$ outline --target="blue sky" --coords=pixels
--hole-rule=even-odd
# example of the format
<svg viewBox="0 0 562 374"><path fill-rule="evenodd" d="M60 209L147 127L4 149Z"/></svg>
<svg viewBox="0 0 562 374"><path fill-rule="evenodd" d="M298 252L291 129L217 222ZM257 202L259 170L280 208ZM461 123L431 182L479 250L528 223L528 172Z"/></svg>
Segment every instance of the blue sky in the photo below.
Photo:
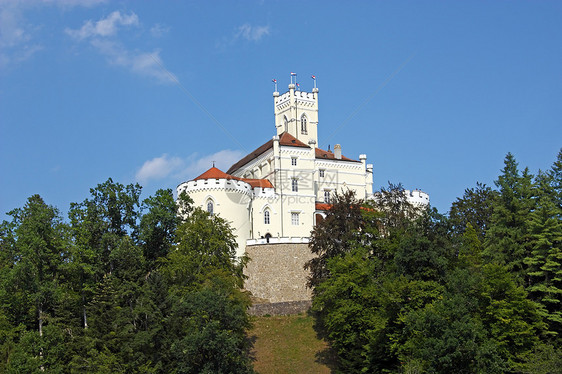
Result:
<svg viewBox="0 0 562 374"><path fill-rule="evenodd" d="M21 206L35 192L65 213L71 203L88 198L90 188L110 177L122 183L140 182L145 198L159 188L173 188L205 171L214 159L222 170L274 136L272 78L278 79L280 92L286 91L290 72L296 72L303 91L312 89L311 74L316 75L320 94L319 144L323 149L340 142L344 155L354 158L365 152L373 165L376 189L390 181L429 192L433 206L446 213L454 199L478 181L493 185L507 152L512 152L522 166L528 166L533 173L551 167L562 144L562 2L548 1L424 1L256 1L114 2L93 0L29 1L0 1L0 214Z"/></svg>

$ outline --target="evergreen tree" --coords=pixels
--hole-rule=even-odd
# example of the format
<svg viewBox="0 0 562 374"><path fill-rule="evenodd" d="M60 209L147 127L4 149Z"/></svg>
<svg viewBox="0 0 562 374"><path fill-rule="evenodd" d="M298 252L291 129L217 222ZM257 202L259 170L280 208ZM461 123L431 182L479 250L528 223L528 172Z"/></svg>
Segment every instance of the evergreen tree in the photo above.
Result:
<svg viewBox="0 0 562 374"><path fill-rule="evenodd" d="M533 208L532 189L532 177L526 168L521 174L516 161L512 154L508 153L504 162L505 166L496 183L499 190L498 195L494 202L492 218L484 243L484 256L486 261L506 265L509 271L514 274L519 285L525 283L525 267L524 260L530 252L529 243L529 232L528 221L530 212Z"/></svg>
<svg viewBox="0 0 562 374"><path fill-rule="evenodd" d="M27 330L17 337L17 348L14 353L23 366L8 366L8 370L47 369L54 369L53 365L63 357L57 357L51 350L58 348L47 343L45 328L48 324L56 324L66 292L62 270L64 264L67 260L69 247L65 227L56 209L47 205L39 195L32 195L23 208L14 210L9 213L13 218L11 225L4 224L11 232L5 234L2 245L5 249L9 246L7 262L2 265L2 290L0 294L0 305L3 310L0 314L10 318L4 322L9 326L20 326Z"/></svg>
<svg viewBox="0 0 562 374"><path fill-rule="evenodd" d="M557 204L553 180L553 174L540 172L537 177L535 190L536 202L536 207L529 217L531 252L525 260L527 267L527 276L529 280L528 290L532 298L545 306L546 318L549 323L551 333L557 335L562 333L562 248L562 213Z"/></svg>
<svg viewBox="0 0 562 374"><path fill-rule="evenodd" d="M449 214L450 222L455 234L459 236L463 235L469 224L475 231L480 241L483 241L486 232L489 227L492 217L493 202L497 197L497 193L488 186L478 182L475 188L466 189L462 197L457 199L452 205Z"/></svg>

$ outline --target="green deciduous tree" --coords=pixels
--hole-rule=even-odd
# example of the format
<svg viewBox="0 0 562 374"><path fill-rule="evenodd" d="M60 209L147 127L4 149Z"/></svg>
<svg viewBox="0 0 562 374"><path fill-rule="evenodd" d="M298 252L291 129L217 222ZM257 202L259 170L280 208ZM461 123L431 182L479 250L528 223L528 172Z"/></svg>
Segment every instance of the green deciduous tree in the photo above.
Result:
<svg viewBox="0 0 562 374"><path fill-rule="evenodd" d="M329 272L326 265L329 259L349 253L352 243L358 238L357 234L363 226L363 221L361 210L362 201L355 198L355 193L349 190L342 193L335 193L333 199L333 205L326 213L325 219L313 229L310 245L311 250L316 256L305 264L305 268L311 272L307 283L308 287L315 289L316 286L329 277Z"/></svg>

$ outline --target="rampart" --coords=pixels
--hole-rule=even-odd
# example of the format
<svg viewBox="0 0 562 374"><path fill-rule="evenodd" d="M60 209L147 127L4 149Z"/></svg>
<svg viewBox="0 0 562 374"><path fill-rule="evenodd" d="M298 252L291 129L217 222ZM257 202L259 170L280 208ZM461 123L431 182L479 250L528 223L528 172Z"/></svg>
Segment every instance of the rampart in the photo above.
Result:
<svg viewBox="0 0 562 374"><path fill-rule="evenodd" d="M246 252L251 259L244 272L248 278L245 282L245 289L250 292L254 297L267 300L271 303L311 300L311 290L306 287L308 272L303 267L305 263L313 257L307 243L282 243L274 244L247 245Z"/></svg>

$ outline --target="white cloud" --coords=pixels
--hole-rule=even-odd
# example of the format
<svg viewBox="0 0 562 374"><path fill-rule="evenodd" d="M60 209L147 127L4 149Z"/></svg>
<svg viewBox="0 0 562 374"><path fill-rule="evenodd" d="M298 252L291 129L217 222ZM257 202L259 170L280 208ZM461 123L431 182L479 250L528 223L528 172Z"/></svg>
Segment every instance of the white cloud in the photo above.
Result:
<svg viewBox="0 0 562 374"><path fill-rule="evenodd" d="M99 4L105 3L109 0L41 0L42 3L55 5L61 7L72 7L77 6L88 7L92 7Z"/></svg>
<svg viewBox="0 0 562 374"><path fill-rule="evenodd" d="M195 177L199 175L210 168L214 163L216 167L225 172L236 162L244 156L241 151L226 149L228 150L222 150L213 154L196 159L192 159L191 161L183 171L181 176L190 177Z"/></svg>
<svg viewBox="0 0 562 374"><path fill-rule="evenodd" d="M77 6L90 7L108 1L106 0L29 0L25 1L9 0L0 0L0 69L22 62L30 58L38 51L44 48L41 44L35 40L38 34L39 25L30 24L26 19L25 14L29 9L44 6L73 7Z"/></svg>
<svg viewBox="0 0 562 374"><path fill-rule="evenodd" d="M95 22L91 20L86 21L83 26L79 29L74 30L69 28L65 29L65 32L72 37L80 40L92 37L105 37L112 36L116 34L119 26L137 26L139 23L138 17L134 12L128 15L124 14L123 15L118 11L113 11L110 15Z"/></svg>
<svg viewBox="0 0 562 374"><path fill-rule="evenodd" d="M170 83L178 80L176 77L163 68L163 63L159 55L159 51L155 51L151 53L147 52L130 51L123 47L121 43L110 40L96 39L91 40L91 45L95 47L100 53L106 57L109 63L126 68L137 74L154 78L163 83Z"/></svg>
<svg viewBox="0 0 562 374"><path fill-rule="evenodd" d="M138 182L145 183L151 180L158 179L162 179L168 177L172 173L182 167L184 163L180 158L176 157L169 157L165 154L159 157L146 161L141 168L137 172L135 177Z"/></svg>
<svg viewBox="0 0 562 374"><path fill-rule="evenodd" d="M166 154L152 159L145 162L141 168L136 172L135 180L141 183L147 183L154 180L160 180L168 178L173 178L177 183L194 178L210 168L214 163L216 167L226 172L229 167L236 162L244 155L241 151L226 149L217 152L213 154L200 157L196 153L184 159L177 157L171 157Z"/></svg>
<svg viewBox="0 0 562 374"><path fill-rule="evenodd" d="M120 27L125 26L137 26L140 24L138 16L134 13L126 14L122 14L118 11L114 11L110 15L95 22L91 20L86 21L80 29L65 29L66 34L79 41L86 40L104 56L110 64L123 67L137 74L153 78L162 83L171 83L177 81L177 78L165 68L158 50L151 52L146 52L128 49L116 38Z"/></svg>
<svg viewBox="0 0 562 374"><path fill-rule="evenodd" d="M0 69L4 68L10 65L24 61L28 59L38 51L42 49L40 45L32 41L32 35L33 27L25 23L22 10L18 3L14 2L8 2L4 1L0 3Z"/></svg>
<svg viewBox="0 0 562 374"><path fill-rule="evenodd" d="M170 28L171 27L160 25L162 24L155 24L152 28L151 26L150 32L153 37L160 37L169 32Z"/></svg>
<svg viewBox="0 0 562 374"><path fill-rule="evenodd" d="M253 26L247 23L238 28L234 36L234 39L242 38L249 41L253 41L257 42L270 33L269 26Z"/></svg>

